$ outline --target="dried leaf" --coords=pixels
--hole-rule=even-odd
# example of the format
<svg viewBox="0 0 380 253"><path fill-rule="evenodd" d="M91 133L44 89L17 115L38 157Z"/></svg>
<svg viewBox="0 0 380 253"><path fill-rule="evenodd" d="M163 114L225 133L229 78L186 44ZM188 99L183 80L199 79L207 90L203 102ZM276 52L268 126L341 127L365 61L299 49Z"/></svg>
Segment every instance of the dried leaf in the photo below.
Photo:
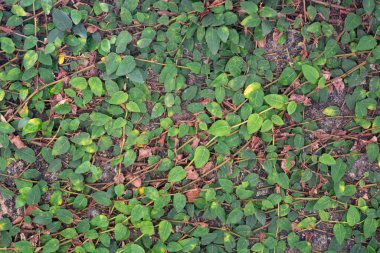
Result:
<svg viewBox="0 0 380 253"><path fill-rule="evenodd" d="M342 93L344 91L345 87L344 83L342 78L338 77L339 78L334 78L332 81L332 83L334 87L338 93Z"/></svg>
<svg viewBox="0 0 380 253"><path fill-rule="evenodd" d="M114 178L114 182L117 184L121 184L123 183L125 179L124 175L120 172L116 174Z"/></svg>
<svg viewBox="0 0 380 253"><path fill-rule="evenodd" d="M186 192L186 196L189 203L193 203L195 199L199 197L201 190L198 188L194 188Z"/></svg>
<svg viewBox="0 0 380 253"><path fill-rule="evenodd" d="M15 145L17 149L20 149L28 147L24 144L19 135L10 135L9 138L10 142Z"/></svg>
<svg viewBox="0 0 380 253"><path fill-rule="evenodd" d="M87 28L87 32L91 33L91 34L96 32L98 29L96 26L88 26Z"/></svg>
<svg viewBox="0 0 380 253"><path fill-rule="evenodd" d="M296 103L305 105L306 106L310 106L312 104L310 98L306 97L308 96L296 94L292 94L290 97L291 102L292 101L295 101Z"/></svg>
<svg viewBox="0 0 380 253"><path fill-rule="evenodd" d="M199 178L199 174L195 170L194 166L191 166L187 168L186 171L186 178L190 180L195 180Z"/></svg>
<svg viewBox="0 0 380 253"><path fill-rule="evenodd" d="M211 161L207 163L204 167L200 169L200 174L203 175L209 172L213 167L213 162Z"/></svg>
<svg viewBox="0 0 380 253"><path fill-rule="evenodd" d="M142 148L140 149L139 150L138 160L137 158L138 162L139 161L145 158L147 158L153 155L152 150L151 148Z"/></svg>

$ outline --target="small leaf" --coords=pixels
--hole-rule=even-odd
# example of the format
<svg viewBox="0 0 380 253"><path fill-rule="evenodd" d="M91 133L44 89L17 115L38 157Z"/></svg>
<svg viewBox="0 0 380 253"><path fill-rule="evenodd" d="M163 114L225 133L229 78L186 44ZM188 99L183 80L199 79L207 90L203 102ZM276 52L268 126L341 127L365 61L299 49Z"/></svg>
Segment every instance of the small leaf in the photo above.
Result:
<svg viewBox="0 0 380 253"><path fill-rule="evenodd" d="M264 97L264 99L266 103L274 108L278 109L282 109L286 101L285 100L284 96L277 94L269 94Z"/></svg>
<svg viewBox="0 0 380 253"><path fill-rule="evenodd" d="M1 46L1 50L2 50L7 53L9 54L13 53L15 49L15 45L13 41L12 40L12 39L5 37L1 37L0 40Z"/></svg>
<svg viewBox="0 0 380 253"><path fill-rule="evenodd" d="M103 85L101 79L98 77L91 77L90 79L89 77L88 83L92 92L97 96L101 96L103 92Z"/></svg>
<svg viewBox="0 0 380 253"><path fill-rule="evenodd" d="M169 222L165 220L162 220L159 224L158 232L161 240L164 242L168 239L172 231L172 224Z"/></svg>
<svg viewBox="0 0 380 253"><path fill-rule="evenodd" d="M111 206L113 202L112 201L106 192L102 191L99 191L92 193L91 196L98 204L105 206Z"/></svg>
<svg viewBox="0 0 380 253"><path fill-rule="evenodd" d="M112 94L110 99L109 102L111 104L119 105L125 103L128 99L128 94L122 91L118 91Z"/></svg>
<svg viewBox="0 0 380 253"><path fill-rule="evenodd" d="M336 239L339 244L342 244L344 241L346 234L346 230L344 226L345 225L339 224L335 224L333 228L333 232Z"/></svg>
<svg viewBox="0 0 380 253"><path fill-rule="evenodd" d="M319 158L319 161L324 164L327 165L335 165L336 163L335 159L329 154L325 153L326 154L322 154Z"/></svg>
<svg viewBox="0 0 380 253"><path fill-rule="evenodd" d="M23 63L25 70L27 70L33 67L36 62L37 62L38 58L38 54L33 50L28 50L30 51L27 51L23 58Z"/></svg>
<svg viewBox="0 0 380 253"><path fill-rule="evenodd" d="M209 27L206 32L206 37L205 37L208 47L213 55L216 55L218 52L220 45L220 39L215 28L211 27Z"/></svg>
<svg viewBox="0 0 380 253"><path fill-rule="evenodd" d="M327 107L321 112L327 116L333 117L336 116L340 115L340 111L339 107L335 106L331 106Z"/></svg>
<svg viewBox="0 0 380 253"><path fill-rule="evenodd" d="M306 64L302 65L302 72L305 78L312 84L316 84L320 76L318 69L310 65Z"/></svg>
<svg viewBox="0 0 380 253"><path fill-rule="evenodd" d="M366 13L369 15L374 11L376 5L375 0L363 0L363 7Z"/></svg>
<svg viewBox="0 0 380 253"><path fill-rule="evenodd" d="M375 162L379 156L379 147L377 143L368 143L366 150L367 152L367 157L369 162Z"/></svg>
<svg viewBox="0 0 380 253"><path fill-rule="evenodd" d="M282 72L278 80L278 82L280 85L287 86L291 84L295 79L297 77L297 73L290 67L286 67Z"/></svg>
<svg viewBox="0 0 380 253"><path fill-rule="evenodd" d="M152 111L151 115L151 119L154 119L160 117L165 111L165 109L161 103L156 103L153 108Z"/></svg>
<svg viewBox="0 0 380 253"><path fill-rule="evenodd" d="M240 222L243 217L243 213L241 209L240 208L236 208L231 211L231 212L227 217L226 224L235 224L239 222Z"/></svg>
<svg viewBox="0 0 380 253"><path fill-rule="evenodd" d="M378 225L378 221L376 219L367 217L364 221L363 230L364 230L364 234L365 238L369 238L370 237L376 232Z"/></svg>
<svg viewBox="0 0 380 253"><path fill-rule="evenodd" d="M115 240L117 241L121 241L125 240L129 237L130 233L130 232L126 226L121 223L119 223L115 225L115 231L114 229L115 236Z"/></svg>
<svg viewBox="0 0 380 253"><path fill-rule="evenodd" d="M351 205L349 209L348 210L346 219L348 224L351 226L353 226L359 223L360 221L360 214L356 207L355 207Z"/></svg>
<svg viewBox="0 0 380 253"><path fill-rule="evenodd" d="M247 130L249 134L251 134L255 133L260 130L261 127L263 123L263 119L259 114L255 113L249 116L247 123Z"/></svg>
<svg viewBox="0 0 380 253"><path fill-rule="evenodd" d="M135 69L136 65L136 63L133 57L129 55L125 57L124 58L120 63L116 72L116 75L119 76L124 76L130 73Z"/></svg>
<svg viewBox="0 0 380 253"><path fill-rule="evenodd" d="M73 215L69 210L63 209L57 209L55 213L55 214L60 221L66 224L70 224L73 223Z"/></svg>
<svg viewBox="0 0 380 253"><path fill-rule="evenodd" d="M140 245L131 243L128 243L124 248L124 253L145 253L145 251Z"/></svg>
<svg viewBox="0 0 380 253"><path fill-rule="evenodd" d="M128 102L125 106L126 107L128 111L133 112L141 112L140 108L139 108L138 104L132 101Z"/></svg>
<svg viewBox="0 0 380 253"><path fill-rule="evenodd" d="M27 204L30 205L36 205L40 202L41 198L41 191L38 185L34 185L31 189L27 194L26 199Z"/></svg>
<svg viewBox="0 0 380 253"><path fill-rule="evenodd" d="M226 136L230 134L231 132L231 128L228 123L227 121L223 120L219 120L212 124L212 125L209 130L209 133L215 136L219 136L218 137L222 136Z"/></svg>
<svg viewBox="0 0 380 253"><path fill-rule="evenodd" d="M52 16L54 25L55 25L58 30L63 31L70 30L72 27L72 21L68 15L64 12L58 9L53 9Z"/></svg>
<svg viewBox="0 0 380 253"><path fill-rule="evenodd" d="M204 146L198 146L195 151L194 158L194 163L196 168L200 168L204 167L204 165L208 162L210 155L210 153L208 149Z"/></svg>
<svg viewBox="0 0 380 253"><path fill-rule="evenodd" d="M183 180L186 176L186 171L180 166L175 166L175 167L171 169L168 175L168 182L173 183L179 182Z"/></svg>
<svg viewBox="0 0 380 253"><path fill-rule="evenodd" d="M87 88L87 80L83 77L76 77L72 78L69 82L74 88L81 90L83 90Z"/></svg>
<svg viewBox="0 0 380 253"><path fill-rule="evenodd" d="M66 136L62 136L58 138L53 147L52 151L52 155L55 156L64 154L68 152L70 148L70 144L68 139Z"/></svg>
<svg viewBox="0 0 380 253"><path fill-rule="evenodd" d="M344 28L347 31L351 31L358 27L360 24L361 26L362 21L359 15L353 14L355 13L350 12L346 17L345 19Z"/></svg>
<svg viewBox="0 0 380 253"><path fill-rule="evenodd" d="M377 41L376 40L373 36L365 35L366 36L362 36L359 41L357 47L356 46L357 51L363 51L370 50L374 49L377 45Z"/></svg>

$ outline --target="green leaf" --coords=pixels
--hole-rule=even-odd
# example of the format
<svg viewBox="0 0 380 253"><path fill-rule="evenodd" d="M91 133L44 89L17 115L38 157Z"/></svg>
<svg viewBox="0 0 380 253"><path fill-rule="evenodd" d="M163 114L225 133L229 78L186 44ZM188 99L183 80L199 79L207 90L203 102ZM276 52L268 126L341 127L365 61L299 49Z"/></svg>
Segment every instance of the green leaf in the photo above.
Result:
<svg viewBox="0 0 380 253"><path fill-rule="evenodd" d="M115 233L115 240L117 241L121 241L125 240L129 237L130 233L130 232L126 226L121 223L117 223L115 226L114 235Z"/></svg>
<svg viewBox="0 0 380 253"><path fill-rule="evenodd" d="M52 151L52 155L55 156L64 154L68 152L70 148L70 143L67 137L63 136L62 136L58 138L53 147Z"/></svg>
<svg viewBox="0 0 380 253"><path fill-rule="evenodd" d="M141 112L140 108L139 108L138 104L132 101L128 102L125 106L126 107L128 111L133 112Z"/></svg>
<svg viewBox="0 0 380 253"><path fill-rule="evenodd" d="M362 21L359 15L353 14L355 13L350 12L346 17L345 19L344 28L347 31L351 31L358 27L360 24L361 26Z"/></svg>
<svg viewBox="0 0 380 253"><path fill-rule="evenodd" d="M144 249L140 246L136 244L132 243L129 243L125 245L124 249L124 253L145 253Z"/></svg>
<svg viewBox="0 0 380 253"><path fill-rule="evenodd" d="M206 32L206 36L205 37L207 45L213 55L215 55L217 54L220 47L220 39L215 28L211 27L209 27Z"/></svg>
<svg viewBox="0 0 380 253"><path fill-rule="evenodd" d="M290 101L288 105L287 106L287 111L289 115L291 115L296 111L297 107L297 103L294 101Z"/></svg>
<svg viewBox="0 0 380 253"><path fill-rule="evenodd" d="M142 48L147 48L152 42L153 40L149 38L142 38L138 40L137 43L136 43L139 48L144 49Z"/></svg>
<svg viewBox="0 0 380 253"><path fill-rule="evenodd" d="M363 0L363 7L366 13L369 15L374 11L376 5L375 0Z"/></svg>
<svg viewBox="0 0 380 253"><path fill-rule="evenodd" d="M106 192L102 191L99 191L92 193L91 196L99 205L107 206L111 206L113 202L112 201Z"/></svg>
<svg viewBox="0 0 380 253"><path fill-rule="evenodd" d="M34 185L31 189L27 194L26 197L26 201L28 205L36 205L40 202L41 198L41 191L38 185Z"/></svg>
<svg viewBox="0 0 380 253"><path fill-rule="evenodd" d="M286 100L285 100L284 96L277 94L269 94L264 97L264 99L266 103L274 108L278 109L282 109L285 104Z"/></svg>
<svg viewBox="0 0 380 253"><path fill-rule="evenodd" d="M173 198L173 205L176 211L179 212L185 207L187 201L185 195L184 195L180 193L176 193Z"/></svg>
<svg viewBox="0 0 380 253"><path fill-rule="evenodd" d="M344 226L345 225L339 224L335 224L333 228L333 232L335 237L337 241L340 245L343 243L346 236L346 230Z"/></svg>
<svg viewBox="0 0 380 253"><path fill-rule="evenodd" d="M35 133L41 130L42 120L38 118L33 118L32 120L31 118L23 128L22 134L24 135L32 133Z"/></svg>
<svg viewBox="0 0 380 253"><path fill-rule="evenodd" d="M211 87L215 87L213 88L220 87L227 85L228 81L228 77L226 73L223 73L219 74L216 78L211 81L210 86Z"/></svg>
<svg viewBox="0 0 380 253"><path fill-rule="evenodd" d="M153 108L152 111L151 115L151 119L154 119L160 117L165 111L165 109L161 103L156 103Z"/></svg>
<svg viewBox="0 0 380 253"><path fill-rule="evenodd" d="M7 134L13 133L15 130L10 124L6 122L0 121L0 133Z"/></svg>
<svg viewBox="0 0 380 253"><path fill-rule="evenodd" d="M359 223L360 221L360 214L356 207L355 207L351 205L348 210L346 219L348 224L351 226L353 226Z"/></svg>
<svg viewBox="0 0 380 253"><path fill-rule="evenodd" d="M370 50L374 49L377 45L377 41L376 40L373 36L366 35L361 37L356 48L357 51L363 51Z"/></svg>
<svg viewBox="0 0 380 253"><path fill-rule="evenodd" d="M120 56L118 54L111 52L107 57L105 62L106 70L106 74L109 75L110 75L116 72L122 60Z"/></svg>
<svg viewBox="0 0 380 253"><path fill-rule="evenodd" d="M271 121L274 122L272 123L278 126L281 126L285 124L281 117L275 114L274 113L271 117Z"/></svg>
<svg viewBox="0 0 380 253"><path fill-rule="evenodd" d="M44 12L48 15L49 15L51 10L53 6L52 0L40 0L41 4L41 6Z"/></svg>
<svg viewBox="0 0 380 253"><path fill-rule="evenodd" d="M337 159L336 162L336 164L331 167L331 175L334 182L337 183L339 182L345 173L347 169L347 165L340 159Z"/></svg>
<svg viewBox="0 0 380 253"><path fill-rule="evenodd" d="M222 118L223 116L223 112L221 107L218 103L214 102L210 102L212 103L208 103L206 107L209 112L214 116L219 117L217 118Z"/></svg>
<svg viewBox="0 0 380 253"><path fill-rule="evenodd" d="M168 239L172 231L172 224L169 222L165 220L162 220L159 224L158 228L158 232L161 240L164 242Z"/></svg>
<svg viewBox="0 0 380 253"><path fill-rule="evenodd" d="M66 224L69 224L73 223L73 215L69 210L65 209L57 209L55 213L55 214L60 221Z"/></svg>
<svg viewBox="0 0 380 253"><path fill-rule="evenodd" d="M228 39L229 35L229 31L228 27L224 26L222 26L217 29L217 33L222 42L226 43Z"/></svg>
<svg viewBox="0 0 380 253"><path fill-rule="evenodd" d="M289 183L290 181L288 176L284 173L280 173L278 176L278 182L277 182L281 188L288 189L289 189Z"/></svg>
<svg viewBox="0 0 380 253"><path fill-rule="evenodd" d="M69 82L74 88L81 90L83 90L87 88L87 80L83 77L76 77L72 78Z"/></svg>
<svg viewBox="0 0 380 253"><path fill-rule="evenodd" d="M61 231L61 235L66 239L71 239L77 236L78 234L74 228L67 228Z"/></svg>
<svg viewBox="0 0 380 253"><path fill-rule="evenodd" d="M38 58L38 54L33 50L30 50L26 52L23 58L23 65L25 69L26 70L27 70L33 67L36 62L37 62Z"/></svg>
<svg viewBox="0 0 380 253"><path fill-rule="evenodd" d="M112 94L110 99L109 102L111 104L119 105L125 103L128 99L128 94L122 91L118 91Z"/></svg>
<svg viewBox="0 0 380 253"><path fill-rule="evenodd" d="M74 9L72 11L71 9L70 15L72 20L75 25L78 25L80 22L82 18L82 14L81 11Z"/></svg>
<svg viewBox="0 0 380 253"><path fill-rule="evenodd" d="M75 173L81 174L86 173L90 171L92 166L93 166L90 161L86 161L81 164L75 169Z"/></svg>
<svg viewBox="0 0 380 253"><path fill-rule="evenodd" d="M141 233L145 235L150 236L154 234L155 233L153 223L150 221L142 221L139 225Z"/></svg>
<svg viewBox="0 0 380 253"><path fill-rule="evenodd" d="M339 107L335 106L331 106L327 107L321 112L327 116L333 117L336 116L340 115L340 111Z"/></svg>
<svg viewBox="0 0 380 253"><path fill-rule="evenodd" d="M135 69L136 65L135 59L131 56L127 55L129 56L124 57L124 58L120 63L116 72L117 77L118 76L122 76L126 75L130 73Z"/></svg>
<svg viewBox="0 0 380 253"><path fill-rule="evenodd" d="M184 169L180 166L175 166L175 167L171 169L168 175L168 182L172 183L176 183L182 181L186 176L186 170Z"/></svg>
<svg viewBox="0 0 380 253"><path fill-rule="evenodd" d="M251 134L255 133L259 131L263 123L263 119L259 114L255 113L249 116L247 123L247 130L249 134Z"/></svg>
<svg viewBox="0 0 380 253"><path fill-rule="evenodd" d="M92 92L97 96L102 96L103 92L103 84L100 78L98 77L90 77L88 81L88 83Z"/></svg>
<svg viewBox="0 0 380 253"><path fill-rule="evenodd" d="M47 242L43 247L43 251L41 252L46 253L51 253L55 252L59 249L60 243L58 239L54 238L53 238L48 241Z"/></svg>
<svg viewBox="0 0 380 253"><path fill-rule="evenodd" d="M200 168L204 167L204 166L208 161L210 157L210 153L208 149L204 146L198 146L195 151L194 156L194 163L196 168Z"/></svg>
<svg viewBox="0 0 380 253"><path fill-rule="evenodd" d="M213 135L218 137L225 136L229 135L231 132L231 128L228 123L227 121L223 120L219 120L212 124L208 132Z"/></svg>
<svg viewBox="0 0 380 253"><path fill-rule="evenodd" d="M5 37L1 37L0 40L1 46L1 50L2 50L6 53L10 54L14 52L15 50L15 45L13 41L12 40L12 39Z"/></svg>
<svg viewBox="0 0 380 253"><path fill-rule="evenodd" d="M312 84L316 84L320 76L318 69L310 65L306 64L302 65L302 72L304 76L307 80L308 81Z"/></svg>
<svg viewBox="0 0 380 253"><path fill-rule="evenodd" d="M370 237L376 232L378 225L378 221L376 219L367 217L364 221L363 230L364 230L364 234L365 238L369 238Z"/></svg>
<svg viewBox="0 0 380 253"><path fill-rule="evenodd" d="M329 154L325 153L323 154L319 157L319 162L320 162L326 165L335 165L336 163L335 159Z"/></svg>
<svg viewBox="0 0 380 253"><path fill-rule="evenodd" d="M242 20L241 25L247 27L256 27L260 25L261 21L261 20L258 14L254 13L253 13Z"/></svg>
<svg viewBox="0 0 380 253"><path fill-rule="evenodd" d="M325 196L323 196L315 203L314 208L316 210L322 210L327 209L332 207L332 202L330 198L331 197Z"/></svg>
<svg viewBox="0 0 380 253"><path fill-rule="evenodd" d="M290 67L286 67L282 72L278 80L278 82L280 85L287 86L291 84L295 79L297 77L297 73Z"/></svg>
<svg viewBox="0 0 380 253"><path fill-rule="evenodd" d="M68 15L64 12L60 10L55 8L52 13L53 22L57 29L61 31L63 31L70 30L72 27L72 21Z"/></svg>
<svg viewBox="0 0 380 253"><path fill-rule="evenodd" d="M275 10L267 6L264 6L260 11L260 15L261 17L270 18L276 17L277 14Z"/></svg>
<svg viewBox="0 0 380 253"><path fill-rule="evenodd" d="M36 160L36 158L34 150L30 148L25 148L21 149L17 149L15 150L16 158L22 159L24 161L28 163L34 163Z"/></svg>
<svg viewBox="0 0 380 253"><path fill-rule="evenodd" d="M256 5L255 3L248 1L243 1L245 2L240 2L240 4L241 8L247 12L248 14L252 14L257 13L258 9L257 3Z"/></svg>
<svg viewBox="0 0 380 253"><path fill-rule="evenodd" d="M367 157L369 162L375 162L379 156L379 147L377 143L371 143L373 142L369 143L368 144L366 149L367 153Z"/></svg>
<svg viewBox="0 0 380 253"><path fill-rule="evenodd" d="M243 210L242 212L241 208L236 208L232 210L227 217L226 224L234 224L238 223L242 220L243 216Z"/></svg>

